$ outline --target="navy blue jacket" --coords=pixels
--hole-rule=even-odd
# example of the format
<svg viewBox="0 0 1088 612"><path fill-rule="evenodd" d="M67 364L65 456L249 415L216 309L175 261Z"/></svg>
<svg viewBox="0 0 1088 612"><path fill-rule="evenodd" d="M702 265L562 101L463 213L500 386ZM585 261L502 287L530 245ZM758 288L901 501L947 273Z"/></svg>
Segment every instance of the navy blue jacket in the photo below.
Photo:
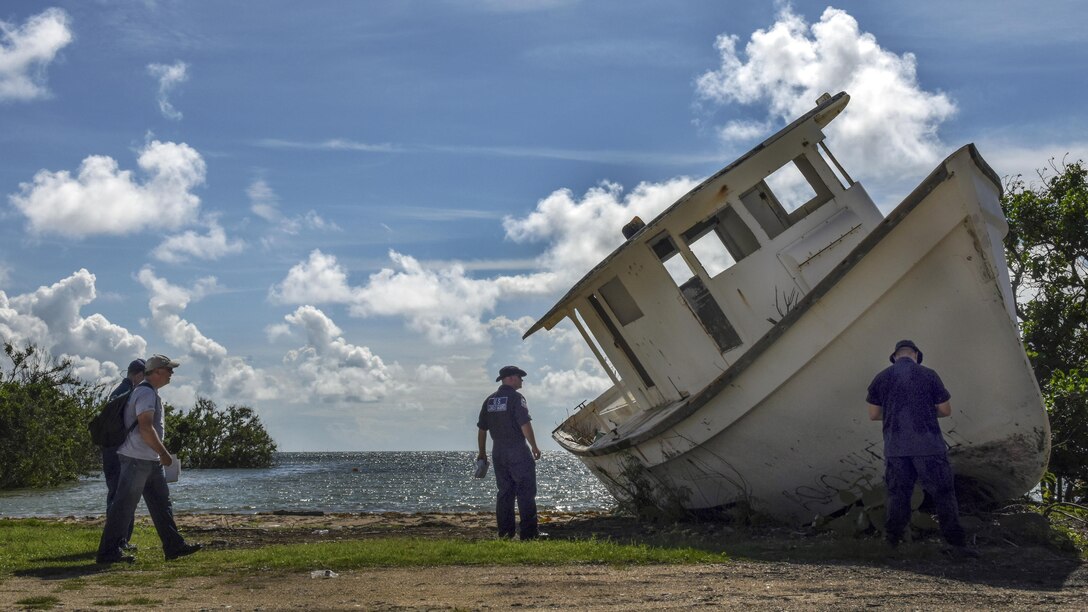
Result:
<svg viewBox="0 0 1088 612"><path fill-rule="evenodd" d="M477 425L480 429L488 431L493 441L493 459L500 462L502 458L527 455L532 459L521 426L531 421L525 398L513 388L507 385L502 385L483 402Z"/></svg>
<svg viewBox="0 0 1088 612"><path fill-rule="evenodd" d="M936 406L949 400L950 395L937 373L931 369L918 364L909 358L903 357L877 375L868 388L867 403L882 407L883 417L884 457L925 456L946 454L947 450L938 421Z"/></svg>

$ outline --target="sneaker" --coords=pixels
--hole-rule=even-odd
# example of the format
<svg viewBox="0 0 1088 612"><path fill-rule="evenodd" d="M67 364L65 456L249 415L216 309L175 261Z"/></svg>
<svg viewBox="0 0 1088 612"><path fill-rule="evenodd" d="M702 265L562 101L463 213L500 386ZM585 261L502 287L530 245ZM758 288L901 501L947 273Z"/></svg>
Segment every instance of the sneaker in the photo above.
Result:
<svg viewBox="0 0 1088 612"><path fill-rule="evenodd" d="M165 557L167 561L178 559L178 558L190 555L202 549L204 547L200 544L194 543L186 543L176 550L165 554Z"/></svg>
<svg viewBox="0 0 1088 612"><path fill-rule="evenodd" d="M137 559L131 555L121 555L117 557L104 558L100 557L96 558L95 562L98 564L107 565L119 563L133 564Z"/></svg>
<svg viewBox="0 0 1088 612"><path fill-rule="evenodd" d="M123 550L132 551L138 550L138 546L129 542L123 542L120 548Z"/></svg>

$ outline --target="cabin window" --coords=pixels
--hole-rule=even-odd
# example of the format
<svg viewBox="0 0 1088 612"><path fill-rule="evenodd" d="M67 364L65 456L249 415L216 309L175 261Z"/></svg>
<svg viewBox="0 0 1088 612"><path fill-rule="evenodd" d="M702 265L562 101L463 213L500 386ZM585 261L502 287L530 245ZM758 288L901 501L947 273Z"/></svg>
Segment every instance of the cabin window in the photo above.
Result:
<svg viewBox="0 0 1088 612"><path fill-rule="evenodd" d="M680 255L672 239L666 232L651 242L651 247L658 258L662 263L674 282L678 286L685 282L695 274Z"/></svg>
<svg viewBox="0 0 1088 612"><path fill-rule="evenodd" d="M679 287L681 292L704 328L715 342L722 353L742 344L740 337L700 277L693 277Z"/></svg>
<svg viewBox="0 0 1088 612"><path fill-rule="evenodd" d="M656 386L649 374L638 359L624 337L608 315L596 295L590 294L587 299L596 314L600 319L607 329L612 337L614 345L623 353L640 377L646 388L652 388Z"/></svg>
<svg viewBox="0 0 1088 612"><path fill-rule="evenodd" d="M708 334L714 340L720 351L724 352L741 344L741 339L701 278L694 274L673 243L671 236L664 232L650 243L652 249L668 270L670 261L678 261L674 265L678 272L669 271L670 275L676 283L690 309ZM687 231L697 233L701 229L705 235L707 227L697 226ZM683 273L678 273L682 266Z"/></svg>
<svg viewBox="0 0 1088 612"><path fill-rule="evenodd" d="M758 240L733 209L727 206L716 215L684 231L683 237L710 277L716 276L759 248Z"/></svg>
<svg viewBox="0 0 1088 612"><path fill-rule="evenodd" d="M769 238L773 239L783 232L789 225L788 215L765 182L763 180L753 188L740 196L741 201L767 234Z"/></svg>
<svg viewBox="0 0 1088 612"><path fill-rule="evenodd" d="M624 326L642 317L643 313L617 276L600 287L599 292L615 316L620 325Z"/></svg>
<svg viewBox="0 0 1088 612"><path fill-rule="evenodd" d="M768 235L772 239L801 219L832 198L830 190L823 182L816 170L805 156L801 155L778 169L750 190L739 196L742 202Z"/></svg>
<svg viewBox="0 0 1088 612"><path fill-rule="evenodd" d="M727 207L718 215L719 223L717 231L724 244L737 261L759 249L759 243L756 237L732 207Z"/></svg>
<svg viewBox="0 0 1088 612"><path fill-rule="evenodd" d="M798 209L815 196L815 192L795 163L787 163L768 176L764 180L786 212L791 213Z"/></svg>
<svg viewBox="0 0 1088 612"><path fill-rule="evenodd" d="M709 232L689 243L689 247L698 259L709 276L713 278L736 263L736 262L716 233Z"/></svg>

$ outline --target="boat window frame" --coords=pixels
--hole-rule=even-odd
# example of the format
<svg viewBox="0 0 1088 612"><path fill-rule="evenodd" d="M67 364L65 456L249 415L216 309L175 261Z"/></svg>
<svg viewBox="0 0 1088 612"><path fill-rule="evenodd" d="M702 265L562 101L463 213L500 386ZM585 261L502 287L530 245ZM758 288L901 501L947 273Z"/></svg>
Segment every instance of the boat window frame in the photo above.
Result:
<svg viewBox="0 0 1088 612"><path fill-rule="evenodd" d="M791 162L804 179L814 194L810 199L799 205L792 211L787 211L769 185L762 179L755 185L738 196L741 202L767 235L772 240L785 231L834 198L834 194L806 155L802 153L766 175L771 176ZM758 199L752 195L757 194Z"/></svg>
<svg viewBox="0 0 1088 612"><path fill-rule="evenodd" d="M620 325L625 326L642 318L644 314L626 287L618 276L615 276L608 281L602 284L597 291Z"/></svg>
<svg viewBox="0 0 1088 612"><path fill-rule="evenodd" d="M693 275L684 282L678 282L666 268L666 273L674 283L676 288L688 310L710 339L718 347L719 353L724 353L741 346L744 342L732 322L699 273L688 264L682 253L677 247L673 237L668 230L664 230L646 242L663 267L669 258L680 256ZM713 223L706 220L688 229L701 231L700 237L711 230ZM697 263L705 274L705 267L701 261ZM679 239L689 244L685 236L681 235Z"/></svg>
<svg viewBox="0 0 1088 612"><path fill-rule="evenodd" d="M611 336L614 344L624 355L628 359L628 363L633 367L644 385L648 389L656 387L655 382L635 354L633 350L619 329L609 316L600 300L595 293L591 293L585 299L602 322Z"/></svg>
<svg viewBox="0 0 1088 612"><path fill-rule="evenodd" d="M758 250L761 246L758 239L749 226L734 209L731 205L725 205L713 215L685 230L681 235L684 241L690 246L695 242L701 239L709 232L713 231L727 252L733 259L735 265Z"/></svg>

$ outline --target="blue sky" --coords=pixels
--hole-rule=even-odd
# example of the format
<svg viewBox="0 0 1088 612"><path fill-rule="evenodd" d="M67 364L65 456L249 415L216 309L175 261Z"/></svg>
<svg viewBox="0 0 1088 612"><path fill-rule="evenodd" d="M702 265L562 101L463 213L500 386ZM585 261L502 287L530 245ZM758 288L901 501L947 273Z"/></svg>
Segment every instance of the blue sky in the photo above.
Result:
<svg viewBox="0 0 1088 612"><path fill-rule="evenodd" d="M476 412L500 365L514 362L530 372L524 389L544 448L556 448L547 434L577 403L602 391L608 382L571 327L519 337L572 283L621 241L619 228L636 213L648 218L810 106L820 92L850 91L852 104L829 130L829 145L886 211L946 155L972 141L1000 175L1033 174L1052 157L1088 158L1085 86L1087 7L1078 2L759 3L728 1L437 0L349 2L145 1L4 2L0 16L0 336L71 358L85 379L113 382L130 359L159 351L184 362L163 397L183 409L200 397L255 407L283 450L472 449Z"/></svg>

